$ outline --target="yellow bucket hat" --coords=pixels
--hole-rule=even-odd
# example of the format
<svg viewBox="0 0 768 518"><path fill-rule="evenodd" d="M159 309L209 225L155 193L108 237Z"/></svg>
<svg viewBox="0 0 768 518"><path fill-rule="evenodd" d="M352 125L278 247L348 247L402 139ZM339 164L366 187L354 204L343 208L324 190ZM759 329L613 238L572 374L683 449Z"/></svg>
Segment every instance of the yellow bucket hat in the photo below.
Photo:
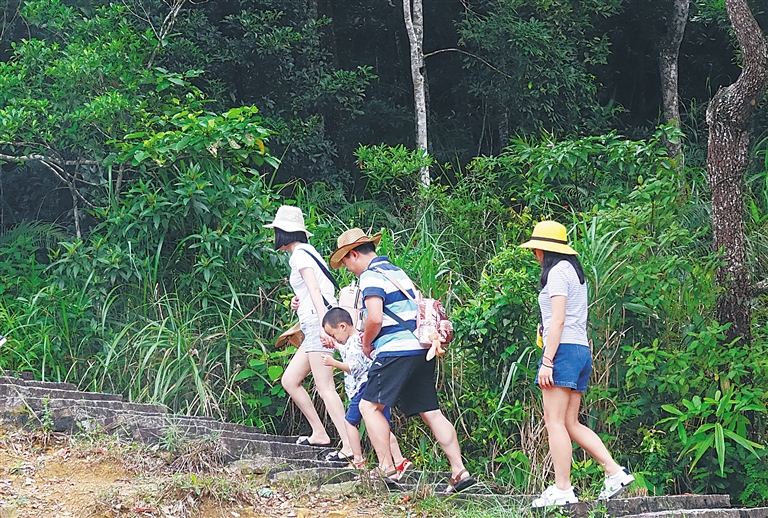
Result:
<svg viewBox="0 0 768 518"><path fill-rule="evenodd" d="M521 248L538 249L568 255L578 255L578 253L568 245L566 228L562 224L548 220L537 223L534 229L530 240L520 245Z"/></svg>

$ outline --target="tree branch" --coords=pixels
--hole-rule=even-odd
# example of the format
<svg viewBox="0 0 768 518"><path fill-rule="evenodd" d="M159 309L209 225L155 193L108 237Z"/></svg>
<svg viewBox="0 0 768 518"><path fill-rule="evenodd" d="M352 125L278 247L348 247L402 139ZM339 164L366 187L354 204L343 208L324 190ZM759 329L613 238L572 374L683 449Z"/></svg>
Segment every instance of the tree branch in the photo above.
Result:
<svg viewBox="0 0 768 518"><path fill-rule="evenodd" d="M19 156L0 153L0 160L4 160L10 162L19 162L36 161L53 163L62 167L67 166L87 165L96 166L102 165L100 162L89 160L65 160L39 154L21 155Z"/></svg>
<svg viewBox="0 0 768 518"><path fill-rule="evenodd" d="M459 52L474 58L486 65L493 70L508 78L513 78L509 75L500 70L487 61L476 55L467 51L461 49L455 48L447 48L445 49L439 49L426 54L424 56L425 59L434 55L445 52Z"/></svg>

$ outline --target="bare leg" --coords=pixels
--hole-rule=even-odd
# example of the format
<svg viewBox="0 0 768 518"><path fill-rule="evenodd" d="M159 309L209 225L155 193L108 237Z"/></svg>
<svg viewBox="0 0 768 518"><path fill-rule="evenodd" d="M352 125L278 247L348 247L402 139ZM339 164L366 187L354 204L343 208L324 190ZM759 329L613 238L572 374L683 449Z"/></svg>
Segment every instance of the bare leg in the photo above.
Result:
<svg viewBox="0 0 768 518"><path fill-rule="evenodd" d="M455 479L465 468L462 457L455 429L451 423L447 420L439 409L426 412L420 414L422 418L432 431L438 443L445 453L450 464L452 473L451 477ZM468 473L462 478L469 477Z"/></svg>
<svg viewBox="0 0 768 518"><path fill-rule="evenodd" d="M359 464L364 460L362 453L359 432L356 426L352 424L345 420L346 430L350 445L354 461Z"/></svg>
<svg viewBox="0 0 768 518"><path fill-rule="evenodd" d="M380 470L384 473L389 473L394 471L394 465L392 462L392 454L390 448L390 437L391 431L387 420L382 411L385 406L365 400L361 400L359 404L359 408L363 416L370 440L377 455Z"/></svg>
<svg viewBox="0 0 768 518"><path fill-rule="evenodd" d="M404 457L399 446L397 439L391 431L390 432L389 437L390 449L394 465L397 466L404 460Z"/></svg>
<svg viewBox="0 0 768 518"><path fill-rule="evenodd" d="M581 399L581 393L572 391L565 416L565 426L570 439L575 442L598 462L604 468L607 475L612 475L618 472L621 468L614 460L602 441L596 433L588 427L579 422L579 411Z"/></svg>
<svg viewBox="0 0 768 518"><path fill-rule="evenodd" d="M352 456L353 453L348 439L347 432L344 408L339 395L336 389L333 376L334 372L334 368L323 364L322 357L328 353L312 352L307 354L317 390L325 405L326 409L332 420L342 441L342 447L341 452L347 456Z"/></svg>
<svg viewBox="0 0 768 518"><path fill-rule="evenodd" d="M302 384L304 380L311 370L308 355L301 346L295 353L282 376L281 383L284 388L309 423L312 429L312 433L309 439L310 443L315 444L325 444L330 442L330 439L317 412L311 399Z"/></svg>
<svg viewBox="0 0 768 518"><path fill-rule="evenodd" d="M565 424L568 407L571 402L572 392L570 388L556 386L542 389L545 425L548 433L549 446L555 472L555 481L558 489L566 490L572 486L570 477L572 461L572 449L571 438ZM575 412L578 416L578 406ZM582 395L577 393L579 397Z"/></svg>

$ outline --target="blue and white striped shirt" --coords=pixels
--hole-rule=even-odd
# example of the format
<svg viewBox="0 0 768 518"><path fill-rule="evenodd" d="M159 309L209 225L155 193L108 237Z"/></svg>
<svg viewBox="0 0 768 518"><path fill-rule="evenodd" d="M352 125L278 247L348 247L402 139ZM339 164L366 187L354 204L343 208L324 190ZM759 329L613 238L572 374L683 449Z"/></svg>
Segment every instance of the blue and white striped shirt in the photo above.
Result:
<svg viewBox="0 0 768 518"><path fill-rule="evenodd" d="M372 260L368 267L361 275L359 279L359 284L364 300L368 297L378 297L383 299L383 305L415 329L418 310L417 302L408 298L390 279L394 279L415 298L415 288L411 280L403 270L391 264L386 256L378 256ZM395 356L405 356L422 354L425 350L412 332L384 312L382 322L382 327L373 344L378 357ZM367 319L367 308L364 313ZM375 270L382 270L382 274Z"/></svg>

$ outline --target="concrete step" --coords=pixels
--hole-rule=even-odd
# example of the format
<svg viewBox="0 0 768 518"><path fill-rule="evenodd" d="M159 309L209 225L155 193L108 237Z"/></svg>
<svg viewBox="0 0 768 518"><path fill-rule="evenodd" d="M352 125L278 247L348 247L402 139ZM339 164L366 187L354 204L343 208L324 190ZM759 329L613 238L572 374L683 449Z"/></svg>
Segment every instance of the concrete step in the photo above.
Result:
<svg viewBox="0 0 768 518"><path fill-rule="evenodd" d="M15 385L31 387L36 387L49 388L61 390L74 391L78 390L76 385L71 383L43 381L27 380L20 378L0 375L0 385Z"/></svg>
<svg viewBox="0 0 768 518"><path fill-rule="evenodd" d="M5 397L20 397L25 398L29 397L52 400L57 399L65 399L70 400L74 399L83 400L110 401L124 401L121 395L114 394L82 392L75 390L62 389L52 387L51 384L41 384L35 385L23 384L10 384L0 383L0 398Z"/></svg>
<svg viewBox="0 0 768 518"><path fill-rule="evenodd" d="M716 508L712 509L682 509L666 510L630 515L625 515L624 518L740 518L740 513L738 509L733 509Z"/></svg>
<svg viewBox="0 0 768 518"><path fill-rule="evenodd" d="M630 516L640 514L685 509L721 509L730 508L730 496L726 494L694 495L677 495L648 497L616 498L609 500L607 504L608 514L614 517Z"/></svg>

